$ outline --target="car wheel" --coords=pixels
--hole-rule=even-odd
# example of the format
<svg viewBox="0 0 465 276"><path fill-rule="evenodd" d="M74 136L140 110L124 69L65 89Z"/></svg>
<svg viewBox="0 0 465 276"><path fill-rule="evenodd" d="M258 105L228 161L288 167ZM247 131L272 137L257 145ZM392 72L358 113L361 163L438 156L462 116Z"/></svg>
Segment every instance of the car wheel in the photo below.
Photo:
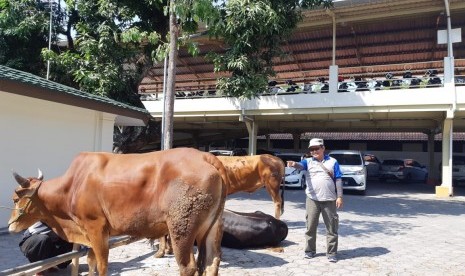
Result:
<svg viewBox="0 0 465 276"><path fill-rule="evenodd" d="M300 182L300 187L301 189L305 189L306 187L306 179L304 175L303 174Z"/></svg>

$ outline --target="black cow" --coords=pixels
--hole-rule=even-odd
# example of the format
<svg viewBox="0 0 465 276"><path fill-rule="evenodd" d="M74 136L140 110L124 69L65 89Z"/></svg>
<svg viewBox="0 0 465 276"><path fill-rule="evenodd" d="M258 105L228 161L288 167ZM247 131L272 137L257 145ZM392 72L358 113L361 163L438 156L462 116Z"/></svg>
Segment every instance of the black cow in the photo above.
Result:
<svg viewBox="0 0 465 276"><path fill-rule="evenodd" d="M282 221L277 219L272 216L256 210L254 213L242 213L224 209L223 216L223 235L221 245L225 247L240 249L249 248L253 248L269 246L276 246L287 237L288 231L287 225Z"/></svg>

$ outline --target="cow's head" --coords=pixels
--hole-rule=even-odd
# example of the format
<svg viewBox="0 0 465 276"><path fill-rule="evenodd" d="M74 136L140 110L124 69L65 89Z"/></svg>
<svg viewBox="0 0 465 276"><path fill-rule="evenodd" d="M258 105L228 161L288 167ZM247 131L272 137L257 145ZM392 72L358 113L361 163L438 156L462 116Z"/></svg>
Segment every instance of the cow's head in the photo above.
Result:
<svg viewBox="0 0 465 276"><path fill-rule="evenodd" d="M38 220L36 214L38 214L37 203L37 192L39 188L43 181L43 176L41 171L39 169L38 178L25 178L21 176L15 172L13 172L13 176L20 186L16 188L12 198L15 205L13 209L8 223L10 232L18 232L25 229L30 226Z"/></svg>

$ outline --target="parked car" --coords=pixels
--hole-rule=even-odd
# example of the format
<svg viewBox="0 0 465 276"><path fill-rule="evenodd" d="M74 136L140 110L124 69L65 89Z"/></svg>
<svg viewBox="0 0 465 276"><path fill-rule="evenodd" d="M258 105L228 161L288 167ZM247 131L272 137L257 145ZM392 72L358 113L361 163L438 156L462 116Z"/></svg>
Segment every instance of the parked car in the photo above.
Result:
<svg viewBox="0 0 465 276"><path fill-rule="evenodd" d="M370 177L379 177L380 167L381 169L381 163L378 158L374 155L369 153L364 153L363 156L365 164L367 171L367 176Z"/></svg>
<svg viewBox="0 0 465 276"><path fill-rule="evenodd" d="M384 182L389 179L405 182L413 182L413 181L426 183L428 176L428 172L425 166L413 159L387 159L382 162L381 167L379 179L380 182Z"/></svg>
<svg viewBox="0 0 465 276"><path fill-rule="evenodd" d="M341 171L343 175L342 178L343 189L348 190L352 190L357 192L361 194L365 194L366 192L367 171L364 163L364 159L360 151L348 150L336 150L330 152L329 155L337 160L340 166Z"/></svg>
<svg viewBox="0 0 465 276"><path fill-rule="evenodd" d="M465 183L465 156L453 154L452 160L453 164L452 171L452 175L453 185L455 186L459 184ZM439 170L441 176L442 174L442 161L439 165Z"/></svg>
<svg viewBox="0 0 465 276"><path fill-rule="evenodd" d="M303 170L299 170L295 168L287 167L286 165L285 170L285 186L287 187L291 187L303 189L306 187L306 183L307 171ZM303 154L297 153L279 153L275 155L284 161L283 162L286 164L286 161L294 161L299 162L302 160Z"/></svg>

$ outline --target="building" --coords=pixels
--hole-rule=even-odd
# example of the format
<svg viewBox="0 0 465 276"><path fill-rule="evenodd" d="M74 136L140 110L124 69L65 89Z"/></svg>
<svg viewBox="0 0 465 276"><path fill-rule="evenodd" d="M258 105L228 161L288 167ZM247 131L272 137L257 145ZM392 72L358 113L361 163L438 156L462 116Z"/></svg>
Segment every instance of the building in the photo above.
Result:
<svg viewBox="0 0 465 276"><path fill-rule="evenodd" d="M65 172L73 157L82 151L104 151L111 152L113 144L113 130L115 125L141 126L146 124L149 118L148 112L144 109L134 107L102 97L96 96L62 85L49 81L31 74L12 69L4 66L0 66L0 128L2 132L2 139L0 145L0 179L1 185L0 206L12 206L11 197L17 185L12 175L12 169L25 176L37 176L38 168L44 173L45 179L58 176ZM0 211L0 227L6 226L11 211L3 208Z"/></svg>
<svg viewBox="0 0 465 276"><path fill-rule="evenodd" d="M441 134L442 162L443 166L442 182L448 195L452 194L450 154L453 150L453 132L465 132L465 65L465 49L462 29L465 25L465 2L458 0L390 0L353 1L336 1L334 9L306 11L304 19L287 44L282 46L289 52L288 58L277 62L275 68L277 75L268 89L258 98L248 100L222 97L213 90L216 77L211 64L196 57L189 57L187 51L181 50L178 64L176 89L178 93L174 108L175 145L187 145L200 146L219 139L233 139L248 137L250 154L257 151L257 136L275 133L291 133L296 146L300 136L307 132L408 132L423 133L427 134L428 164L435 164L435 135ZM152 68L140 86L144 104L153 117L161 119L163 115L162 91L163 65L159 64ZM224 51L220 42L199 38L201 45L200 52Z"/></svg>

